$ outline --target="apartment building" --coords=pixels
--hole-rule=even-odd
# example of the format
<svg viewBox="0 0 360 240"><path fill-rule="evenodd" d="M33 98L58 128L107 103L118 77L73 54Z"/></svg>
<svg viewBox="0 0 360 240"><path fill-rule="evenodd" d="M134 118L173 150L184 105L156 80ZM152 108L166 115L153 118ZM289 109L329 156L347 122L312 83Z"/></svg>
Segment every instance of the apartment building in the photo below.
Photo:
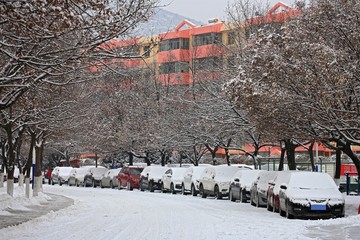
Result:
<svg viewBox="0 0 360 240"><path fill-rule="evenodd" d="M206 25L196 26L192 23L186 20L182 21L174 30L154 36L149 36L138 38L123 40L118 40L114 39L103 47L121 52L121 58L115 58L109 63L119 65L124 68L131 69L133 68L140 69L144 68L153 70L158 80L163 86L172 85L189 85L196 81L216 80L220 78L222 70L226 69L229 70L236 66L235 62L238 55L239 43L247 38L254 29L251 27L275 23L282 23L299 13L299 10L291 8L283 3L279 2L267 12L266 16L257 16L244 22L243 27L236 26L233 24L227 24L217 19L213 19ZM91 70L96 71L102 68L100 63Z"/></svg>

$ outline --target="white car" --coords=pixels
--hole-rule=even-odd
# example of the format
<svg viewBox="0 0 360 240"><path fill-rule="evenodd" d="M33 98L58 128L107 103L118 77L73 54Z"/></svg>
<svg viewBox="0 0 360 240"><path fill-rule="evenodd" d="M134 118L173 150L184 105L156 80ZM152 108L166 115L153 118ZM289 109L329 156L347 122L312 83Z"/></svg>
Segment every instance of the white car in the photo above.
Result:
<svg viewBox="0 0 360 240"><path fill-rule="evenodd" d="M200 166L192 166L186 169L184 176L184 179L182 183L182 194L184 194L184 195L189 192L190 192L192 196L197 196L197 195L199 191L199 187L200 177L203 172L209 165L204 165Z"/></svg>
<svg viewBox="0 0 360 240"><path fill-rule="evenodd" d="M184 178L184 174L187 169L188 168L175 167L168 170L163 174L162 179L162 191L165 192L169 191L173 194L177 193L175 192L180 192L182 188L182 183Z"/></svg>
<svg viewBox="0 0 360 240"><path fill-rule="evenodd" d="M111 169L104 173L102 178L100 182L100 187L102 188L106 187L113 188L115 187L113 183L113 179L115 178L116 180L116 177L119 173L121 169L122 168L119 168L115 169ZM118 185L119 184L115 185L118 186Z"/></svg>
<svg viewBox="0 0 360 240"><path fill-rule="evenodd" d="M51 181L52 185L57 184L61 185L68 182L69 177L70 173L73 168L71 167L55 167L52 172L51 177Z"/></svg>
<svg viewBox="0 0 360 240"><path fill-rule="evenodd" d="M209 195L216 196L218 200L225 196L228 196L229 192L229 187L233 176L240 168L236 166L230 166L224 165L226 166L210 166L205 169L200 178L199 187L199 191L202 198L206 198Z"/></svg>
<svg viewBox="0 0 360 240"><path fill-rule="evenodd" d="M286 215L287 218L298 217L318 217L316 218L344 217L345 211L345 200L334 181L327 173L309 172L297 171L299 172L291 172L286 180L281 182L279 194L279 211L282 216Z"/></svg>

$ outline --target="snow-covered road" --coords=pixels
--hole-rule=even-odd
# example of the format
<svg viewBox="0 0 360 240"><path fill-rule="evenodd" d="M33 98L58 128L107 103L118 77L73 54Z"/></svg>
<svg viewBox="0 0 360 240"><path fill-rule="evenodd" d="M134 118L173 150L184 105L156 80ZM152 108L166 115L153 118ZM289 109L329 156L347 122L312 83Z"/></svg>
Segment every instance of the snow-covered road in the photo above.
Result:
<svg viewBox="0 0 360 240"><path fill-rule="evenodd" d="M345 230L344 226L352 225L351 232L352 236L344 237L343 239L360 239L360 229L358 236L356 230L360 228L360 217L356 216L340 219L312 221L308 220L288 220L263 208L255 208L249 204L235 203L227 200L203 199L196 197L147 192L92 188L80 188L64 186L54 186L44 185L44 192L66 196L75 200L74 205L57 212L53 212L18 226L11 227L0 230L0 239L49 239L53 240L62 239L111 239L184 240L189 239L194 240L263 239L324 239L342 239L338 234L336 238L331 238L332 233L338 233ZM321 233L321 229L328 229L325 233ZM346 230L343 234L347 234Z"/></svg>

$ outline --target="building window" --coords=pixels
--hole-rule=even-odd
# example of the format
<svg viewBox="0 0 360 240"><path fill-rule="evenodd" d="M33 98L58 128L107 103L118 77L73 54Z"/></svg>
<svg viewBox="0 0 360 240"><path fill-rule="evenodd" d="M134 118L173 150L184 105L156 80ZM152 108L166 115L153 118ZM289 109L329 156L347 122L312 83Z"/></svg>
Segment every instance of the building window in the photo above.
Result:
<svg viewBox="0 0 360 240"><path fill-rule="evenodd" d="M150 56L151 49L150 46L144 46L144 52L143 57L147 58L151 57Z"/></svg>
<svg viewBox="0 0 360 240"><path fill-rule="evenodd" d="M206 33L208 34L203 34L194 36L194 46L200 46L204 45L215 44L222 43L222 37L221 33Z"/></svg>
<svg viewBox="0 0 360 240"><path fill-rule="evenodd" d="M196 70L218 70L222 68L222 58L216 57L206 57L208 58L203 58L195 59L194 62L194 66Z"/></svg>
<svg viewBox="0 0 360 240"><path fill-rule="evenodd" d="M236 36L235 32L228 32L228 44L231 45L236 43Z"/></svg>
<svg viewBox="0 0 360 240"><path fill-rule="evenodd" d="M160 43L160 51L168 51L178 49L189 49L189 39L181 38L176 38L178 39L173 39L162 41Z"/></svg>
<svg viewBox="0 0 360 240"><path fill-rule="evenodd" d="M181 73L182 71L182 73L189 72L189 63L187 62L168 62L170 63L165 63L161 65L160 66L160 74Z"/></svg>
<svg viewBox="0 0 360 240"><path fill-rule="evenodd" d="M126 46L128 47L123 47L119 49L120 52L122 56L126 57L130 57L139 56L140 54L139 47L137 46Z"/></svg>

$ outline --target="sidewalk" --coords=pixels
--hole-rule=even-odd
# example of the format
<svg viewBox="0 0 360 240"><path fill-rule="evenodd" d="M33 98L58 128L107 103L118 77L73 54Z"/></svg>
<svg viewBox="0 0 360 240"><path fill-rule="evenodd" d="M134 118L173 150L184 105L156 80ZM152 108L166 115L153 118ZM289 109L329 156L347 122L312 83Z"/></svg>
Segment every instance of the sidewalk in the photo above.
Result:
<svg viewBox="0 0 360 240"><path fill-rule="evenodd" d="M10 214L6 216L1 216L0 229L20 224L41 216L46 214L52 211L57 211L72 205L74 204L74 200L60 195L45 193L52 199L43 203L39 206L27 206L28 210L27 211L21 210L14 210L10 209L6 211L10 213Z"/></svg>

